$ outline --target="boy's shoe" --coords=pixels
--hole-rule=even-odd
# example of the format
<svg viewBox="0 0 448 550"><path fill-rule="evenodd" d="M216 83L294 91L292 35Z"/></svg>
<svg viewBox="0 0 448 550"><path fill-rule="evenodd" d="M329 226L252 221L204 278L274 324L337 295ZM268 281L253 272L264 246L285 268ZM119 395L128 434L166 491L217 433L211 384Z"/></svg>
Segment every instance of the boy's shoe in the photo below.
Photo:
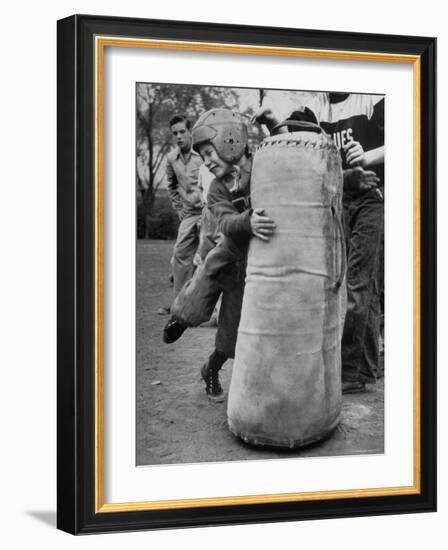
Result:
<svg viewBox="0 0 448 550"><path fill-rule="evenodd" d="M172 343L178 340L186 329L187 325L179 319L175 317L171 317L166 324L163 330L163 341L166 343Z"/></svg>
<svg viewBox="0 0 448 550"><path fill-rule="evenodd" d="M223 402L225 399L224 392L219 380L219 372L211 370L207 361L201 368L201 375L206 385L206 392L209 400L216 402Z"/></svg>
<svg viewBox="0 0 448 550"><path fill-rule="evenodd" d="M342 394L362 393L366 391L366 384L361 382L342 382Z"/></svg>

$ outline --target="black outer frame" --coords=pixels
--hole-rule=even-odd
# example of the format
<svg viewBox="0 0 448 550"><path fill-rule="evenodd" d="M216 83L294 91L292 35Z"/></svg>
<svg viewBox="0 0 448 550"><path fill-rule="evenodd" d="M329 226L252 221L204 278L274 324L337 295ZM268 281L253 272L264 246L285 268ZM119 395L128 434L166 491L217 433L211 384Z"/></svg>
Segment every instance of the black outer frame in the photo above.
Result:
<svg viewBox="0 0 448 550"><path fill-rule="evenodd" d="M436 171L436 38L261 27L78 15L58 21L58 87L57 91L58 137L58 324L57 431L58 435L57 504L57 527L72 534L215 525L241 524L436 511ZM421 494L414 495L356 498L290 503L255 504L153 511L95 513L94 364L94 61L94 35L214 42L418 55L421 59L421 371Z"/></svg>

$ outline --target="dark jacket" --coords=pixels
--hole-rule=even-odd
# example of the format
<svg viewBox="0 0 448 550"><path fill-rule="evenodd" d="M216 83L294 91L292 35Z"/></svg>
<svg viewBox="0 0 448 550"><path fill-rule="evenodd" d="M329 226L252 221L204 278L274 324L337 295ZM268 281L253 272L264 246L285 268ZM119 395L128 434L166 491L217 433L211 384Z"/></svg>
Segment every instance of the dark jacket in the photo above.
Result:
<svg viewBox="0 0 448 550"><path fill-rule="evenodd" d="M250 191L248 185L244 192L235 193L231 193L223 182L215 178L210 185L207 200L207 204L217 223L218 229L224 236L223 244L229 248L240 257L246 256L249 243L252 233L250 220L251 212L249 195Z"/></svg>

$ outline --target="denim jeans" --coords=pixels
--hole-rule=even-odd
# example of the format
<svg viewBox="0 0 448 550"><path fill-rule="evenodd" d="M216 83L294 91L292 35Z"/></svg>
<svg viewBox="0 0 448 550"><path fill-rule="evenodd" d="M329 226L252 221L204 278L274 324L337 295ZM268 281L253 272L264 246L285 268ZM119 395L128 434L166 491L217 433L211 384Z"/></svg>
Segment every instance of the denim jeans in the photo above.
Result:
<svg viewBox="0 0 448 550"><path fill-rule="evenodd" d="M347 266L347 309L342 340L342 381L347 382L356 382L375 383L379 361L379 330L380 306L379 271L384 268L380 260L384 223L384 203L381 193L375 189L356 197L345 196L343 201L348 261Z"/></svg>

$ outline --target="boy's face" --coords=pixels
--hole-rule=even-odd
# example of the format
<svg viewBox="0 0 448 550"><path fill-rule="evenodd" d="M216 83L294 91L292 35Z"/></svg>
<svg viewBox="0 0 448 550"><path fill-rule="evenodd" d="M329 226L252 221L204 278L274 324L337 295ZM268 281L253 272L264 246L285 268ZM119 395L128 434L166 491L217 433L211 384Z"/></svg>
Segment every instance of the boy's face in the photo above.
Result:
<svg viewBox="0 0 448 550"><path fill-rule="evenodd" d="M203 160L205 165L208 169L216 178L220 179L233 170L233 165L225 161L219 157L215 148L211 143L207 143L199 145L199 152Z"/></svg>
<svg viewBox="0 0 448 550"><path fill-rule="evenodd" d="M186 126L186 122L177 122L171 126L171 131L175 142L182 152L187 152L191 149L192 139L191 132Z"/></svg>

